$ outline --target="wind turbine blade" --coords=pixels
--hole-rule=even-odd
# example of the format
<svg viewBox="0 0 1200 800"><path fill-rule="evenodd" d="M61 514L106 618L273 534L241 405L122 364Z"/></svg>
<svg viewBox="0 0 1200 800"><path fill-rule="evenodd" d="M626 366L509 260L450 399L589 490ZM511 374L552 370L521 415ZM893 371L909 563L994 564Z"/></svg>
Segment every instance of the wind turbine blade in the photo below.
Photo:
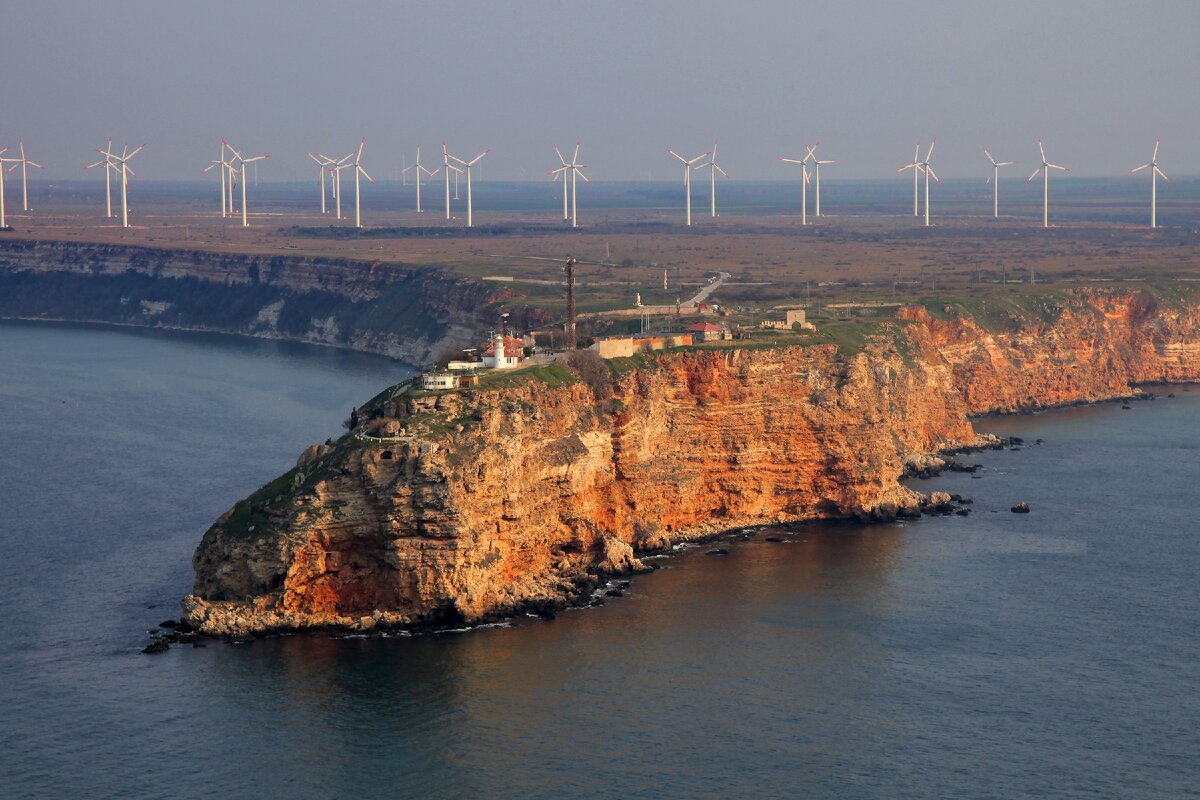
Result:
<svg viewBox="0 0 1200 800"><path fill-rule="evenodd" d="M994 166L998 166L997 163L986 148L984 148L983 151L985 155Z"/></svg>
<svg viewBox="0 0 1200 800"><path fill-rule="evenodd" d="M1152 162L1156 162L1157 158L1157 154L1159 149L1160 144L1160 140L1156 138L1156 141L1152 157ZM23 149L22 152L22 157L24 157L23 154Z"/></svg>
<svg viewBox="0 0 1200 800"><path fill-rule="evenodd" d="M97 167L102 165L108 163L108 159L101 159L103 160L85 166L85 170Z"/></svg>
<svg viewBox="0 0 1200 800"><path fill-rule="evenodd" d="M713 164L713 168L717 170L720 174L726 177L728 177L727 173L719 166L714 163Z"/></svg>
<svg viewBox="0 0 1200 800"><path fill-rule="evenodd" d="M556 144L554 150L561 163L565 166L567 165L567 162L563 156Z"/></svg>
<svg viewBox="0 0 1200 800"><path fill-rule="evenodd" d="M355 168L357 168L361 174L365 177L373 184L376 182L373 179L361 165L359 165Z"/></svg>
<svg viewBox="0 0 1200 800"><path fill-rule="evenodd" d="M590 183L590 181L583 172L579 169L575 167L574 171L578 176L584 178L585 182Z"/></svg>
<svg viewBox="0 0 1200 800"><path fill-rule="evenodd" d="M995 165L995 166L999 167L1010 166L1008 165L1013 165L1017 162L1010 161L1008 162L1000 162L996 164Z"/></svg>
<svg viewBox="0 0 1200 800"><path fill-rule="evenodd" d="M814 163L821 165L835 164L839 162L836 160L818 160Z"/></svg>
<svg viewBox="0 0 1200 800"><path fill-rule="evenodd" d="M779 160L783 162L791 163L796 164L802 164L804 161L792 158L780 157Z"/></svg>
<svg viewBox="0 0 1200 800"><path fill-rule="evenodd" d="M670 148L667 148L667 152L669 153L683 163L688 164L689 162Z"/></svg>
<svg viewBox="0 0 1200 800"><path fill-rule="evenodd" d="M1043 164L1047 163L1044 151L1044 147L1041 139L1039 138L1037 142L1038 144L1041 157Z"/></svg>
<svg viewBox="0 0 1200 800"><path fill-rule="evenodd" d="M988 176L986 180L985 181L985 186L990 185L991 181L991 176Z"/></svg>
<svg viewBox="0 0 1200 800"><path fill-rule="evenodd" d="M490 153L490 149L482 152L469 162L467 166L472 166L478 162L484 157Z"/></svg>
<svg viewBox="0 0 1200 800"><path fill-rule="evenodd" d="M711 160L715 163L716 154L717 152L717 148L719 140L714 140L714 144L711 153Z"/></svg>
<svg viewBox="0 0 1200 800"><path fill-rule="evenodd" d="M1064 167L1059 165L1047 163L1046 166L1049 168L1055 169L1060 171L1069 172L1069 168Z"/></svg>
<svg viewBox="0 0 1200 800"><path fill-rule="evenodd" d="M936 137L930 141L931 143L929 149L925 158L925 162L928 162L930 159L933 151L936 144Z"/></svg>
<svg viewBox="0 0 1200 800"><path fill-rule="evenodd" d="M1170 180L1160 168L1156 166L1154 167L1154 171L1167 182L1170 182Z"/></svg>
<svg viewBox="0 0 1200 800"><path fill-rule="evenodd" d="M571 164L575 164L577 161L581 145L581 143L578 139L575 148L571 162Z"/></svg>
<svg viewBox="0 0 1200 800"><path fill-rule="evenodd" d="M1151 166L1151 164L1149 163L1144 164L1129 170L1129 174L1133 174L1138 172Z"/></svg>
<svg viewBox="0 0 1200 800"><path fill-rule="evenodd" d="M926 165L925 169L926 169L928 173L936 182L940 184L940 180L937 176L933 169L931 165Z"/></svg>
<svg viewBox="0 0 1200 800"><path fill-rule="evenodd" d="M688 165L692 165L710 155L710 154L706 152L701 154L686 162Z"/></svg>
<svg viewBox="0 0 1200 800"><path fill-rule="evenodd" d="M365 137L362 137L355 159L355 163L358 163L361 159L362 152L365 145Z"/></svg>
<svg viewBox="0 0 1200 800"><path fill-rule="evenodd" d="M1040 167L1036 170L1035 170L1027 180L1027 183L1029 183L1042 171L1042 167Z"/></svg>

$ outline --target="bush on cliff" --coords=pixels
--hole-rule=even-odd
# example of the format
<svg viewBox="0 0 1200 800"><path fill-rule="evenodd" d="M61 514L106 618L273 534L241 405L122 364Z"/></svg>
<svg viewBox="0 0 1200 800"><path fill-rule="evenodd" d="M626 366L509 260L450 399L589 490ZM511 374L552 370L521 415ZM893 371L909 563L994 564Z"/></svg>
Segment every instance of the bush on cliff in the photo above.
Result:
<svg viewBox="0 0 1200 800"><path fill-rule="evenodd" d="M564 361L565 365L581 379L592 391L596 402L603 402L609 400L612 396L611 373L606 363L594 350L577 350L567 355Z"/></svg>

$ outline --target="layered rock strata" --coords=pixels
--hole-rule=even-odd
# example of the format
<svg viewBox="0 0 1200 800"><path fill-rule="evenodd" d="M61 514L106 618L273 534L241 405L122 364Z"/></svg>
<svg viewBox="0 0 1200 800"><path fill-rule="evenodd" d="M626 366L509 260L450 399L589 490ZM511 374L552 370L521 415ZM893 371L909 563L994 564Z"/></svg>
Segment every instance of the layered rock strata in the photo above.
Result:
<svg viewBox="0 0 1200 800"><path fill-rule="evenodd" d="M48 319L221 332L326 344L383 354L417 364L432 362L445 350L474 342L495 324L494 304L509 298L510 292L432 268L347 259L245 254L54 241L0 240L0 318ZM509 307L514 324L526 327L542 322L541 311L518 304Z"/></svg>
<svg viewBox="0 0 1200 800"><path fill-rule="evenodd" d="M209 529L195 555L196 589L184 602L185 620L205 632L234 635L320 626L355 628L472 622L576 595L595 575L639 567L638 555L730 528L820 518L886 519L915 509L922 498L899 482L913 454L979 443L967 415L1096 400L1130 393L1132 382L1200 379L1200 312L1192 304L1165 305L1139 293L1092 291L1048 300L1032 314L989 316L987 329L957 307L906 309L850 356L831 345L673 351L574 374L557 365L489 387L437 396L399 391L365 408L361 430L331 446L309 448L295 469L230 510ZM368 435L400 428L401 434L383 441Z"/></svg>

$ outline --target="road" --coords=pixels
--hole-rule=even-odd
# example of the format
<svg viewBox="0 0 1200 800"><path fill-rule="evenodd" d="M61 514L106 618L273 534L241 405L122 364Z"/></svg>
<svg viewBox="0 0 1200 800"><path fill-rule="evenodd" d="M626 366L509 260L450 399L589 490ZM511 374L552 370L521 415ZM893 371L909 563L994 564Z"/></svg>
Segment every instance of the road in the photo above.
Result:
<svg viewBox="0 0 1200 800"><path fill-rule="evenodd" d="M692 307L697 305L702 302L726 281L731 277L731 273L725 272L719 272L717 278L710 283L692 298L683 304L683 307Z"/></svg>

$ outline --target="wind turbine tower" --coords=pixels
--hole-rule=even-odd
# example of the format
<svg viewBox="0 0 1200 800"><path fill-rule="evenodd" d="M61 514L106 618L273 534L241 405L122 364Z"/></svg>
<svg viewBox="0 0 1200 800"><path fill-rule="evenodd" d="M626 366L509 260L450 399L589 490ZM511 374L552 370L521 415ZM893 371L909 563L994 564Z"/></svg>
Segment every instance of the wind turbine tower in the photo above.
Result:
<svg viewBox="0 0 1200 800"><path fill-rule="evenodd" d="M807 162L811 155L813 149L805 145L808 151L802 159L797 159L784 157L780 157L779 161L800 165L802 168L802 225L807 225L807 188L810 182L807 166Z"/></svg>
<svg viewBox="0 0 1200 800"><path fill-rule="evenodd" d="M5 204L4 173L11 169L15 168L16 164L20 163L21 159L15 158L7 158L2 155L8 151L8 147L0 149L0 229L7 228ZM13 164L13 167L5 167L9 163Z"/></svg>
<svg viewBox="0 0 1200 800"><path fill-rule="evenodd" d="M1036 170L1033 173L1027 181L1029 183L1036 177L1039 172L1043 172L1044 196L1043 227L1048 228L1048 176L1051 169L1067 172L1070 172L1069 168L1053 164L1047 161L1044 151L1044 147L1041 139L1039 138L1038 143L1041 159L1041 166Z"/></svg>
<svg viewBox="0 0 1200 800"><path fill-rule="evenodd" d="M115 168L111 159L106 156L105 158L92 164L85 166L85 171L103 164L105 168L106 182L106 218L113 218L111 191L111 177L112 173ZM102 150L98 147L96 152L106 152L112 150L112 139L110 136L106 150Z"/></svg>
<svg viewBox="0 0 1200 800"><path fill-rule="evenodd" d="M253 163L270 158L269 154L261 156L257 156L249 158L244 158L232 145L228 145L229 149L237 160L240 173L241 193L241 215L243 227L248 227L247 193L246 182L246 164Z"/></svg>
<svg viewBox="0 0 1200 800"><path fill-rule="evenodd" d="M1155 145L1151 161L1136 168L1130 170L1130 175L1150 167L1152 180L1151 205L1151 225L1152 229L1157 228L1156 217L1156 195L1157 191L1156 184L1158 177L1162 177L1165 181L1170 182L1169 179L1159 167L1157 163L1157 154L1159 149L1160 141L1156 139Z"/></svg>
<svg viewBox="0 0 1200 800"><path fill-rule="evenodd" d="M419 214L423 212L421 201L421 175L423 171L427 177L431 179L437 175L438 169L430 171L421 164L420 157L420 147L418 144L416 161L412 168L415 168L416 196L416 209Z"/></svg>
<svg viewBox="0 0 1200 800"><path fill-rule="evenodd" d="M684 164L684 185L686 201L686 225L691 226L692 222L691 191L691 171L702 168L696 164L710 154L706 152L699 155L689 160L684 158L670 148L666 148L668 153Z"/></svg>
<svg viewBox="0 0 1200 800"><path fill-rule="evenodd" d="M578 140L572 158L569 164L555 145L555 151L562 163L561 167L550 171L556 181L560 175L563 179L564 197L564 219L570 219L572 228L577 227L577 178L582 176L586 183L591 182L582 171L582 167L586 166L578 163L580 144ZM568 215L567 198L567 186L570 182L570 212Z"/></svg>
<svg viewBox="0 0 1200 800"><path fill-rule="evenodd" d="M999 168L1017 163L1012 161L998 162L994 159L985 147L983 151L985 155L991 163L993 167L993 175L989 180L992 182L994 190L994 218L998 218L998 182Z"/></svg>
<svg viewBox="0 0 1200 800"><path fill-rule="evenodd" d="M27 172L27 168L31 166L42 169L42 165L27 158L23 146L23 140L19 138L19 150L20 154L19 161L22 172L22 183L23 211L29 212L28 197Z"/></svg>
<svg viewBox="0 0 1200 800"><path fill-rule="evenodd" d="M456 188L457 186L457 175L463 171L460 168L450 163L451 158L462 163L461 160L453 157L449 155L445 142L443 142L444 173L445 201L445 219L451 220L450 174L453 170L455 176Z"/></svg>
<svg viewBox="0 0 1200 800"><path fill-rule="evenodd" d="M821 186L820 169L822 165L828 165L837 163L837 160L821 160L816 158L815 153L815 149L819 147L820 141L807 150L806 160L810 157L814 164L815 200L815 215L818 217L822 216L821 207Z"/></svg>
<svg viewBox="0 0 1200 800"><path fill-rule="evenodd" d="M727 174L716 162L716 157L718 141L714 139L714 144L710 156L710 160L708 165L710 172L710 213L713 218L717 217L716 208L715 196L716 176L718 172L723 176L727 178Z"/></svg>
<svg viewBox="0 0 1200 800"><path fill-rule="evenodd" d="M914 151L914 158L912 162L898 169L896 173L901 173L909 169L914 170L914 217L919 216L919 175L924 171L920 161L919 150L921 145L917 141Z"/></svg>
<svg viewBox="0 0 1200 800"><path fill-rule="evenodd" d="M360 146L352 164L355 176L355 224L357 228L362 228L360 208L360 176L364 176L374 185L374 181L361 165L361 158L365 142L365 136L360 142Z"/></svg>
<svg viewBox="0 0 1200 800"><path fill-rule="evenodd" d="M122 156L117 156L110 151L97 150L108 159L110 159L118 165L121 173L122 227L129 227L127 196L129 168L127 163L147 145L143 144L130 152L127 145L123 146Z"/></svg>
<svg viewBox="0 0 1200 800"><path fill-rule="evenodd" d="M308 156L319 166L319 175L321 198L321 211L322 215L327 214L327 210L326 199L327 195L326 184L326 173L336 162L332 159L319 153L308 153Z"/></svg>
<svg viewBox="0 0 1200 800"><path fill-rule="evenodd" d="M456 161L463 167L460 171L465 171L467 187L467 227L473 227L473 206L472 183L472 170L484 157L490 153L490 149L482 152L468 162L453 156L447 156Z"/></svg>

